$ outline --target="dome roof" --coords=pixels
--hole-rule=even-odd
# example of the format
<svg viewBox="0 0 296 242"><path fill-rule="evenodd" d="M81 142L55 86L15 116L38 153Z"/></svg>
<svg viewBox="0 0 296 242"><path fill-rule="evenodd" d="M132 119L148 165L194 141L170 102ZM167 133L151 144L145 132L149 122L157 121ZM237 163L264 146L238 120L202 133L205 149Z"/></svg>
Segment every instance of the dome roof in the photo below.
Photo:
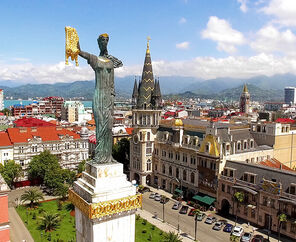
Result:
<svg viewBox="0 0 296 242"><path fill-rule="evenodd" d="M174 125L177 126L183 126L183 123L181 119L175 119L175 121Z"/></svg>

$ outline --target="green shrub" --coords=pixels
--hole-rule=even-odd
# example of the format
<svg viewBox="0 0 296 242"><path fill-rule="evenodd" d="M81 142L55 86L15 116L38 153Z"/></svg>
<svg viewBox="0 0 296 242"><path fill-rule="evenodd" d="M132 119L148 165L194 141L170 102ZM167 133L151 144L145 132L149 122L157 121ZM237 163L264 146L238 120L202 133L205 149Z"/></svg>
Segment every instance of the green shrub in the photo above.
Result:
<svg viewBox="0 0 296 242"><path fill-rule="evenodd" d="M147 233L147 231L148 230L144 229L143 228L142 233Z"/></svg>
<svg viewBox="0 0 296 242"><path fill-rule="evenodd" d="M147 220L145 219L143 219L142 224L145 225L147 224Z"/></svg>
<svg viewBox="0 0 296 242"><path fill-rule="evenodd" d="M136 214L136 220L139 220L140 219L140 215Z"/></svg>
<svg viewBox="0 0 296 242"><path fill-rule="evenodd" d="M148 237L148 241L152 241L152 234L150 233Z"/></svg>
<svg viewBox="0 0 296 242"><path fill-rule="evenodd" d="M151 228L153 230L155 230L155 225L152 225Z"/></svg>
<svg viewBox="0 0 296 242"><path fill-rule="evenodd" d="M160 231L159 234L162 235L163 235L163 231Z"/></svg>
<svg viewBox="0 0 296 242"><path fill-rule="evenodd" d="M36 218L36 213L33 213L32 219L35 220Z"/></svg>

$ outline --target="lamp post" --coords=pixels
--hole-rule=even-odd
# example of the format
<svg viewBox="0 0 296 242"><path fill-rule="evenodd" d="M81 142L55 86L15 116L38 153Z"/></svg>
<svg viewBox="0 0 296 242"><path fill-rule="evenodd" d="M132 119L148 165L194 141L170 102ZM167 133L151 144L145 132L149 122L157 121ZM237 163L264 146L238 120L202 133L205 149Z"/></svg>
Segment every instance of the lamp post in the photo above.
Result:
<svg viewBox="0 0 296 242"><path fill-rule="evenodd" d="M268 242L269 240L269 239L271 231L271 216L272 212L271 203L271 198L269 198L267 202L267 204L270 208L270 211L268 223L269 230L268 235Z"/></svg>
<svg viewBox="0 0 296 242"><path fill-rule="evenodd" d="M195 242L197 239L197 214L195 214Z"/></svg>
<svg viewBox="0 0 296 242"><path fill-rule="evenodd" d="M178 235L180 231L179 218L179 211L178 213L178 228L177 226L178 233Z"/></svg>

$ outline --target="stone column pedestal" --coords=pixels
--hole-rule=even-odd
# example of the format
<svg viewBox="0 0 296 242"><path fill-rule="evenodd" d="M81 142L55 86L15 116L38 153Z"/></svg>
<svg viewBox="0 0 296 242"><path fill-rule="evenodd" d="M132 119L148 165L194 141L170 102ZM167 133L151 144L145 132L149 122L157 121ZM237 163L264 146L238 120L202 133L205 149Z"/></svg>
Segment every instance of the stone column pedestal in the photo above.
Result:
<svg viewBox="0 0 296 242"><path fill-rule="evenodd" d="M82 173L82 177L75 182L73 187L74 189L69 191L69 197L75 206L76 234L76 241L81 242L135 242L135 213L136 209L142 206L142 199L141 195L136 195L136 188L127 180L126 176L123 172L123 163L101 164L98 165L87 163L86 170Z"/></svg>

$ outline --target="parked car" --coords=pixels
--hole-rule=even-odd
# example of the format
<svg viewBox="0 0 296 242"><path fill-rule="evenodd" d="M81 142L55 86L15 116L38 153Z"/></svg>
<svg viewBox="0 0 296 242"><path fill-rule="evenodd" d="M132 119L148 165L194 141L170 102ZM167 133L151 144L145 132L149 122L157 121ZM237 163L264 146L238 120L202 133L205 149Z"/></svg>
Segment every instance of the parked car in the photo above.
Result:
<svg viewBox="0 0 296 242"><path fill-rule="evenodd" d="M194 212L197 210L194 208L190 209L190 210L188 214L188 216L194 216Z"/></svg>
<svg viewBox="0 0 296 242"><path fill-rule="evenodd" d="M160 194L156 194L154 200L156 201L160 201L161 199L161 195Z"/></svg>
<svg viewBox="0 0 296 242"><path fill-rule="evenodd" d="M210 224L214 223L216 220L216 218L212 216L208 216L205 221L205 223Z"/></svg>
<svg viewBox="0 0 296 242"><path fill-rule="evenodd" d="M240 226L236 226L233 228L232 235L239 237L241 237L243 233L244 232L242 227Z"/></svg>
<svg viewBox="0 0 296 242"><path fill-rule="evenodd" d="M206 215L205 213L199 213L201 214L197 215L197 221L202 221Z"/></svg>
<svg viewBox="0 0 296 242"><path fill-rule="evenodd" d="M264 237L261 235L256 234L252 239L251 241L254 242L263 242L264 241Z"/></svg>
<svg viewBox="0 0 296 242"><path fill-rule="evenodd" d="M215 230L219 230L217 231L221 230L224 223L219 221L215 223L212 229Z"/></svg>
<svg viewBox="0 0 296 242"><path fill-rule="evenodd" d="M172 209L177 210L181 207L181 203L179 202L175 202L172 208Z"/></svg>
<svg viewBox="0 0 296 242"><path fill-rule="evenodd" d="M183 205L179 212L181 214L187 214L189 207L184 205Z"/></svg>
<svg viewBox="0 0 296 242"><path fill-rule="evenodd" d="M169 198L165 197L166 198L161 198L160 203L162 203L166 204L169 200Z"/></svg>
<svg viewBox="0 0 296 242"><path fill-rule="evenodd" d="M252 234L247 232L246 232L242 235L241 240L241 242L250 242L251 240Z"/></svg>
<svg viewBox="0 0 296 242"><path fill-rule="evenodd" d="M154 199L156 194L157 193L152 192L149 196L150 199Z"/></svg>
<svg viewBox="0 0 296 242"><path fill-rule="evenodd" d="M150 188L146 187L145 187L140 191L143 193L147 192L151 192Z"/></svg>
<svg viewBox="0 0 296 242"><path fill-rule="evenodd" d="M233 228L233 225L228 223L224 226L224 227L223 231L226 232L231 233Z"/></svg>

